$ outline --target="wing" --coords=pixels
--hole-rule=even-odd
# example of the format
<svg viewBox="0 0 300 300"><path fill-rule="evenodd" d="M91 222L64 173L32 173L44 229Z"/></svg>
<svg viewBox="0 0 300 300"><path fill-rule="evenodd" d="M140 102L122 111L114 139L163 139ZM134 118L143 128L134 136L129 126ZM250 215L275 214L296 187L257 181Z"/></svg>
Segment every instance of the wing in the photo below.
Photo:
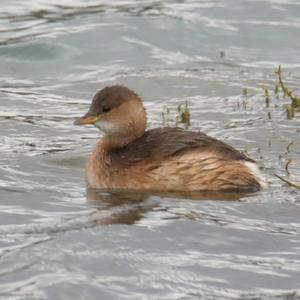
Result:
<svg viewBox="0 0 300 300"><path fill-rule="evenodd" d="M114 150L111 154L112 162L125 165L131 165L144 160L160 160L166 157L175 156L194 149L203 150L211 150L223 156L228 160L243 160L255 162L229 145L200 132L188 131L178 128L164 127L166 128L157 128L145 132L143 136L130 143L125 147Z"/></svg>

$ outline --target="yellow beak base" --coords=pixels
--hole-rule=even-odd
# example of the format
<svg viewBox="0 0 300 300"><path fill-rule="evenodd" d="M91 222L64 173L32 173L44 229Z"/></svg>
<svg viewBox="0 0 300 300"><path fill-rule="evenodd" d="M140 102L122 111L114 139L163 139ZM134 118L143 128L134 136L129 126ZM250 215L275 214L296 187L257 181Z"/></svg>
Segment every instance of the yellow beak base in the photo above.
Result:
<svg viewBox="0 0 300 300"><path fill-rule="evenodd" d="M92 125L96 123L99 119L99 117L97 116L84 116L80 118L78 118L74 121L74 125Z"/></svg>

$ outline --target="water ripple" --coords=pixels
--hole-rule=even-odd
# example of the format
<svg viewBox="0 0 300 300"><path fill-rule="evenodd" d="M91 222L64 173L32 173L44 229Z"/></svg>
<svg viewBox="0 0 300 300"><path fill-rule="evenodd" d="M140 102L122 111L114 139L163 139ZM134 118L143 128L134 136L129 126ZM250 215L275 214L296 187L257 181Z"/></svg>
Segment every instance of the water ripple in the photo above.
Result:
<svg viewBox="0 0 300 300"><path fill-rule="evenodd" d="M294 182L299 182L299 113L291 120L287 120L285 109L290 100L273 93L277 79L272 69L282 64L285 84L299 95L299 20L300 4L290 0L203 1L109 0L39 0L33 1L3 0L0 14L0 126L0 267L0 298L23 299L179 299L299 299L300 257L299 191L286 185L271 174L276 173ZM144 100L149 120L149 128L175 124L179 106L188 102L191 114L191 130L199 130L226 141L261 163L271 186L266 191L250 194L199 193L189 194L160 193L156 194L134 193L112 193L87 189L84 177L84 164L96 141L102 136L96 128L73 127L73 120L87 111L94 93L102 87L113 84L124 84L137 91ZM270 91L271 101L267 108L264 93L265 87Z"/></svg>

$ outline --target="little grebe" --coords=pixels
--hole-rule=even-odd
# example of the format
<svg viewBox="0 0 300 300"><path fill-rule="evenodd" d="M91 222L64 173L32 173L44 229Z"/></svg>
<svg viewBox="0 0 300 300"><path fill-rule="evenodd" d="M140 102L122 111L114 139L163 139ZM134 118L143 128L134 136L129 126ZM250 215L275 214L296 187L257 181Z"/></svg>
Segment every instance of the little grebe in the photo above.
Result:
<svg viewBox="0 0 300 300"><path fill-rule="evenodd" d="M87 180L90 186L95 188L116 189L131 189L165 191L238 190L256 191L267 185L256 163L234 148L201 132L186 131L179 128L157 128L146 131L146 112L140 97L125 86L116 85L104 88L96 93L89 110L86 115L76 120L74 124L78 125L93 124L106 134L97 144L95 149L89 158L86 166Z"/></svg>

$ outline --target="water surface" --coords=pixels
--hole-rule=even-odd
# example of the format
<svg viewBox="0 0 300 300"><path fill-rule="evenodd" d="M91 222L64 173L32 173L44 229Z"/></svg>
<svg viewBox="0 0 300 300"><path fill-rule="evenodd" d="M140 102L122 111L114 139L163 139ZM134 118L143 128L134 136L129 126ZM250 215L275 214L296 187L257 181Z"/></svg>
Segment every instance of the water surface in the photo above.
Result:
<svg viewBox="0 0 300 300"><path fill-rule="evenodd" d="M300 299L300 293L300 194L271 174L276 173L294 182L300 182L300 132L299 114L292 120L287 119L284 104L289 103L288 99L277 99L272 93L277 80L273 70L281 63L285 83L299 94L300 64L300 4L291 0L263 1L256 0L238 1L72 1L44 0L30 1L1 1L0 19L0 298L7 299L273 299ZM73 120L87 111L90 100L97 90L112 84L125 84L141 95L148 111L149 127L174 125L178 106L188 101L191 111L191 129L204 131L233 145L261 163L270 184L269 190L249 195L231 195L221 196L207 193L193 196L168 194L161 195L108 193L86 189L84 178L84 162L100 135L97 129L73 127ZM272 100L269 108L265 106L264 87L270 90ZM171 111L166 121L161 118L166 106Z"/></svg>

